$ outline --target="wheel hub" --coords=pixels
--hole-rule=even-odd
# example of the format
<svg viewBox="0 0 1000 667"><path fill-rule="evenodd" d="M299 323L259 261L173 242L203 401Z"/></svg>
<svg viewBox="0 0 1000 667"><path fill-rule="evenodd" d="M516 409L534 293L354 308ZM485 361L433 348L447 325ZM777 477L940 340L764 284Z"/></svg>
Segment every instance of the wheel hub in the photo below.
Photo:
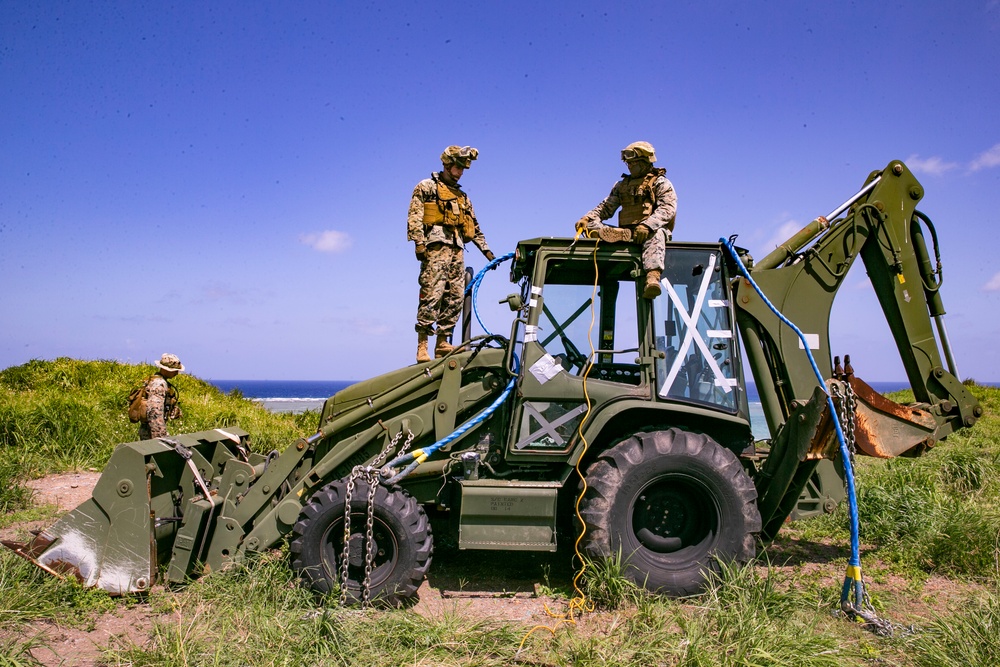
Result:
<svg viewBox="0 0 1000 667"><path fill-rule="evenodd" d="M669 478L659 480L648 486L637 496L632 513L633 531L640 543L646 548L659 553L670 553L701 542L714 531L714 514L704 498L704 490L688 481Z"/></svg>

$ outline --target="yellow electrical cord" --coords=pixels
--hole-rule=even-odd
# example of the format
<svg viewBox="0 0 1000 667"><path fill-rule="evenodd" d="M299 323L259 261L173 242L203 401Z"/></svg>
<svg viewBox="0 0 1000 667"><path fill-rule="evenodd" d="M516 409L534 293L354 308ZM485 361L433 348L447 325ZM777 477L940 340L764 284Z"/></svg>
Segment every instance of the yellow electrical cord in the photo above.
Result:
<svg viewBox="0 0 1000 667"><path fill-rule="evenodd" d="M554 636L557 629L564 624L576 624L575 612L585 613L593 611L595 607L578 585L586 569L586 562L580 552L579 547L586 532L586 526L579 509L588 487L584 474L580 467L589 446L583 431L592 409L592 405L587 388L587 381L596 354L592 334L596 319L595 308L597 292L599 281L597 255L598 242L594 246L593 259L595 277L590 306L591 321L588 330L588 342L590 346L590 354L582 376L582 387L586 406L586 410L578 426L578 434L583 446L575 466L582 485L574 506L575 514L582 529L574 544L575 557L581 565L573 579L573 586L577 596L570 600L566 612L562 614L555 614L545 605L545 611L552 618L558 619L554 627L537 625L530 629L522 639L515 655L519 654L528 638L537 630L545 630ZM588 231L578 226L575 240L583 234L594 239Z"/></svg>

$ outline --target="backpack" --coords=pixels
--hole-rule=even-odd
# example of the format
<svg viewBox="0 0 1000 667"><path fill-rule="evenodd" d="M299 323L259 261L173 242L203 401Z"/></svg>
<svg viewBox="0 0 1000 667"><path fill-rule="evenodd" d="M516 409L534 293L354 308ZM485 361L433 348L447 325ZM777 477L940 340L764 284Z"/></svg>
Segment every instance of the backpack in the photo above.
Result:
<svg viewBox="0 0 1000 667"><path fill-rule="evenodd" d="M152 378L152 376L145 380L141 386L135 388L129 393L127 398L128 406L128 415L129 421L133 423L146 422L147 405L146 404L148 383Z"/></svg>

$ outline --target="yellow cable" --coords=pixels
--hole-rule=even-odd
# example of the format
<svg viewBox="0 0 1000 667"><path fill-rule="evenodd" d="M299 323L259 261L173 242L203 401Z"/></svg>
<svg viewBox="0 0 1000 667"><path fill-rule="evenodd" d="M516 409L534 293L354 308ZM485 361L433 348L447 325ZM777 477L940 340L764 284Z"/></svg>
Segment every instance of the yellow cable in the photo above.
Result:
<svg viewBox="0 0 1000 667"><path fill-rule="evenodd" d="M574 505L574 510L581 527L581 531L574 544L575 557L580 562L580 568L573 580L573 587L577 595L569 601L567 611L561 615L553 613L545 604L545 611L549 617L557 619L555 626L536 625L530 629L522 639L515 655L519 654L528 638L537 630L547 630L553 637L558 628L564 624L576 624L574 612L590 612L594 610L594 604L587 599L586 595L578 585L586 569L586 563L578 549L586 531L586 526L579 509L580 505L588 487L584 474L580 469L580 463L584 458L589 445L583 433L583 428L593 409L587 388L587 381L596 352L593 342L592 334L596 318L595 309L597 291L599 283L597 253L598 242L595 246L593 256L595 278L590 307L591 320L588 330L588 341L591 353L582 376L583 380L582 385L586 408L584 415L578 426L578 432L583 448L575 465L575 469L583 485ZM576 238L585 230L578 228Z"/></svg>

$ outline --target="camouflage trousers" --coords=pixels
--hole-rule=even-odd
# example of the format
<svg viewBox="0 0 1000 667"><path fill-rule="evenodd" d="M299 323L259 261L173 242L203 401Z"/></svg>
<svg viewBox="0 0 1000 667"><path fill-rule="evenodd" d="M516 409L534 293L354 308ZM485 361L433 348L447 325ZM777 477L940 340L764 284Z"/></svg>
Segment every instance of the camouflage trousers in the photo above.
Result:
<svg viewBox="0 0 1000 667"><path fill-rule="evenodd" d="M661 228L652 232L642 246L642 258L644 270L664 270L665 243L671 239L671 231L665 228ZM591 221L588 225L589 230L599 230L603 228L609 228L617 229L616 227L599 222ZM621 229L629 231L627 238L630 238L632 227L626 227Z"/></svg>
<svg viewBox="0 0 1000 667"><path fill-rule="evenodd" d="M415 330L419 333L435 335L435 322L437 336L449 336L456 324L463 305L465 286L463 247L436 243L427 247L421 266L418 280L420 289Z"/></svg>

